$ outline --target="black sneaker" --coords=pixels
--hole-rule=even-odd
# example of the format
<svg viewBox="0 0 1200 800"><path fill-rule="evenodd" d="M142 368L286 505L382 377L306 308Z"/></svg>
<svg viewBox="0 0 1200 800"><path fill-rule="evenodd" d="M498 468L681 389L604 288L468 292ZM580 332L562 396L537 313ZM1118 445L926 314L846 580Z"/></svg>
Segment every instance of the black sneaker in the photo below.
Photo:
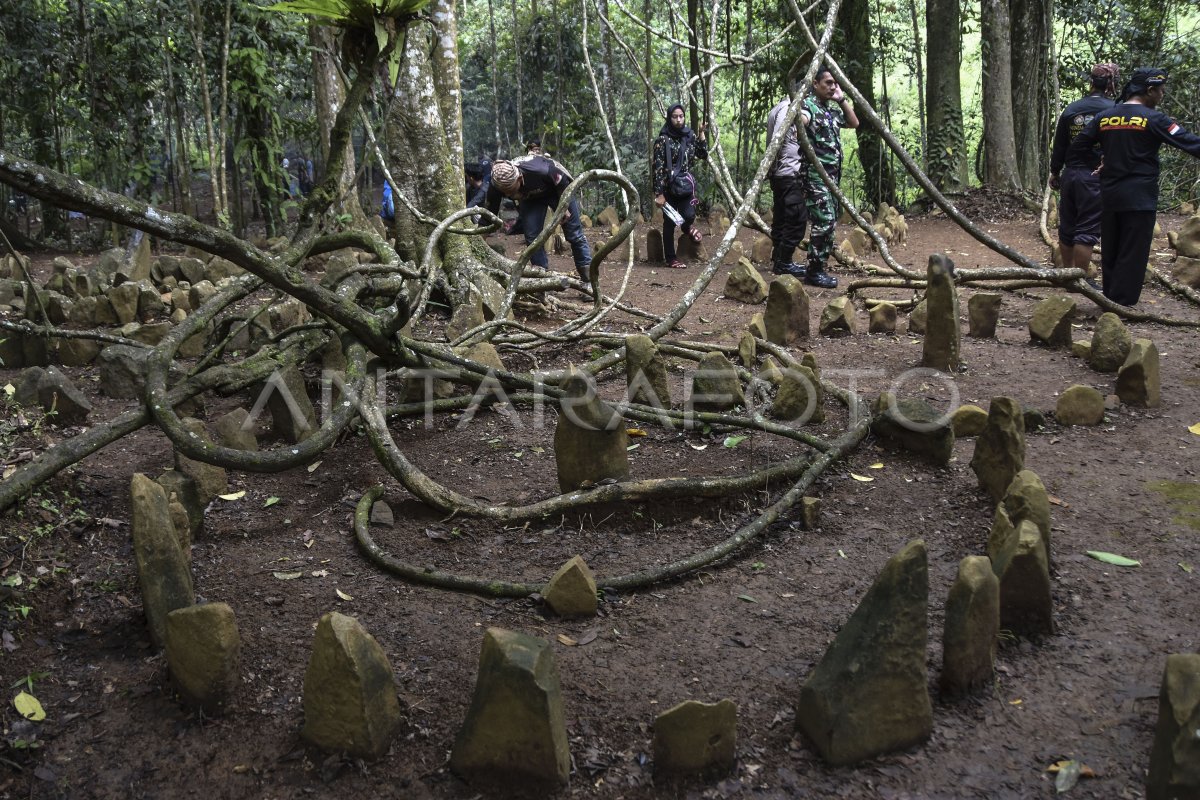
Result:
<svg viewBox="0 0 1200 800"><path fill-rule="evenodd" d="M774 262L772 272L778 275L790 275L802 281L807 277L807 269L805 265L800 264L793 262Z"/></svg>
<svg viewBox="0 0 1200 800"><path fill-rule="evenodd" d="M821 288L836 288L838 284L837 278L831 275L823 269L808 272L804 282L809 285Z"/></svg>

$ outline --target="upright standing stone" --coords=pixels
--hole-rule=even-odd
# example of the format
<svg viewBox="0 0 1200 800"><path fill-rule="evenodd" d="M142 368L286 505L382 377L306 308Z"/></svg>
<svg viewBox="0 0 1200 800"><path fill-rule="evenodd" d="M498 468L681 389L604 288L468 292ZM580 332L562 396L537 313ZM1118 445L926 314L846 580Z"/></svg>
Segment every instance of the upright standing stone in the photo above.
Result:
<svg viewBox="0 0 1200 800"><path fill-rule="evenodd" d="M166 616L166 659L172 681L186 705L199 708L209 715L220 713L235 693L239 683L240 637L232 608L224 603L210 603L177 609Z"/></svg>
<svg viewBox="0 0 1200 800"><path fill-rule="evenodd" d="M747 331L756 338L768 341L767 331L765 319L763 312L755 312L747 325Z"/></svg>
<svg viewBox="0 0 1200 800"><path fill-rule="evenodd" d="M198 488L195 481L189 476L175 469L167 469L155 480L164 490L169 500L173 498L182 505L188 519L188 531L176 531L181 547L196 540L203 530L205 504L201 503Z"/></svg>
<svg viewBox="0 0 1200 800"><path fill-rule="evenodd" d="M953 264L945 255L935 254L930 256L927 269L927 290L926 295L927 317L922 360L923 366L947 372L956 371L960 358L960 339L958 298L953 276Z"/></svg>
<svg viewBox="0 0 1200 800"><path fill-rule="evenodd" d="M757 346L755 337L748 331L743 331L738 341L738 347L739 359L744 367L751 369L755 366L757 358Z"/></svg>
<svg viewBox="0 0 1200 800"><path fill-rule="evenodd" d="M834 336L844 334L853 334L855 330L854 306L845 295L833 298L822 311L819 323L820 334L824 336Z"/></svg>
<svg viewBox="0 0 1200 800"><path fill-rule="evenodd" d="M1031 470L1023 469L1013 479L1006 491L1002 504L1014 526L1025 520L1033 522L1040 532L1049 562L1053 561L1051 546L1051 523L1049 497L1044 485L1038 475Z"/></svg>
<svg viewBox="0 0 1200 800"><path fill-rule="evenodd" d="M529 788L522 785L561 786L568 782L570 759L559 678L553 651L545 640L496 628L489 628L485 634L480 656L477 681L469 710L452 749L449 766L458 774L494 783L503 782L512 788Z"/></svg>
<svg viewBox="0 0 1200 800"><path fill-rule="evenodd" d="M144 608L152 641L161 647L166 641L166 617L171 611L193 605L195 601L191 576L179 544L170 516L167 496L162 487L142 474L136 472L131 479L131 523L133 544Z"/></svg>
<svg viewBox="0 0 1200 800"><path fill-rule="evenodd" d="M1075 300L1064 295L1055 295L1043 300L1036 306L1028 326L1032 341L1056 348L1069 348L1071 344L1071 323L1077 307Z"/></svg>
<svg viewBox="0 0 1200 800"><path fill-rule="evenodd" d="M905 398L899 401L891 393L885 392L878 397L872 409L877 416L871 427L872 432L881 439L901 448L915 453L938 466L948 464L953 454L954 434L950 415L940 414L921 398Z"/></svg>
<svg viewBox="0 0 1200 800"><path fill-rule="evenodd" d="M724 411L745 404L744 394L736 368L721 352L711 352L702 357L692 378L689 402L694 409L701 411Z"/></svg>
<svg viewBox="0 0 1200 800"><path fill-rule="evenodd" d="M626 337L626 370L628 397L633 402L660 408L669 408L672 403L665 364L655 342L648 336L639 334Z"/></svg>
<svg viewBox="0 0 1200 800"><path fill-rule="evenodd" d="M272 429L287 443L299 443L313 435L317 429L315 410L307 393L303 376L295 365L277 371L268 379L262 391L270 391L267 402L272 418Z"/></svg>
<svg viewBox="0 0 1200 800"><path fill-rule="evenodd" d="M565 563L544 587L541 593L547 605L557 614L564 617L594 616L598 606L597 589L593 573L581 556L576 555Z"/></svg>
<svg viewBox="0 0 1200 800"><path fill-rule="evenodd" d="M129 266L129 280L135 283L144 280L149 280L151 276L151 269L153 260L150 237L143 234L132 256Z"/></svg>
<svg viewBox="0 0 1200 800"><path fill-rule="evenodd" d="M913 309L910 313L908 324L908 333L912 335L924 335L926 332L928 311L928 307L926 299L922 299Z"/></svg>
<svg viewBox="0 0 1200 800"><path fill-rule="evenodd" d="M1024 466L1025 445L1023 416L1019 403L1011 398L995 396L990 403L987 424L977 439L971 465L978 479L980 487L987 491L993 502L998 503L1014 477Z"/></svg>
<svg viewBox="0 0 1200 800"><path fill-rule="evenodd" d="M1159 369L1159 355L1156 347L1149 339L1138 339L1133 343L1128 356L1118 372L1116 392L1122 403L1130 406L1157 407L1161 401Z"/></svg>
<svg viewBox="0 0 1200 800"><path fill-rule="evenodd" d="M1146 800L1193 800L1200 797L1200 720L1200 654L1172 654L1167 657L1160 690L1158 716L1147 778Z"/></svg>
<svg viewBox="0 0 1200 800"><path fill-rule="evenodd" d="M341 752L355 758L378 759L387 753L391 740L401 723L401 715L391 666L382 648L357 620L336 612L328 612L318 623L303 686L304 726L300 734L304 740L328 752Z"/></svg>
<svg viewBox="0 0 1200 800"><path fill-rule="evenodd" d="M999 608L999 582L986 556L967 556L960 563L956 579L950 590L945 609L945 619L943 631L943 665L939 683L941 694L951 697L973 692L986 686L993 680L993 669L1000 623Z"/></svg>
<svg viewBox="0 0 1200 800"><path fill-rule="evenodd" d="M176 450L174 454L176 470L194 479L198 492L200 502L204 507L220 494L224 493L228 486L226 470L221 467L193 459ZM213 444L202 422L197 419L189 417L180 421L192 436L204 443Z"/></svg>
<svg viewBox="0 0 1200 800"><path fill-rule="evenodd" d="M1104 312L1099 318L1094 329L1088 356L1089 366L1096 371L1108 373L1117 372L1125 361L1131 349L1132 341L1129 331L1118 315L1112 312Z"/></svg>
<svg viewBox="0 0 1200 800"><path fill-rule="evenodd" d="M735 765L737 708L732 700L724 699L713 704L690 701L682 702L657 717L654 724L653 750L655 776L665 775L720 774L728 771Z"/></svg>
<svg viewBox="0 0 1200 800"><path fill-rule="evenodd" d="M764 317L767 341L780 345L788 346L800 339L806 339L810 336L809 299L802 283L791 275L782 275L773 280L769 288L766 310Z"/></svg>
<svg viewBox="0 0 1200 800"><path fill-rule="evenodd" d="M665 258L662 234L660 229L652 227L646 231L646 258L649 263L662 263Z"/></svg>
<svg viewBox="0 0 1200 800"><path fill-rule="evenodd" d="M772 262L773 243L770 238L762 236L756 236L753 241L751 255L752 260L756 263L761 264L768 264Z"/></svg>
<svg viewBox="0 0 1200 800"><path fill-rule="evenodd" d="M250 414L243 408L238 407L217 419L215 425L218 438L225 447L246 451L258 451L257 439L252 425L247 423Z"/></svg>
<svg viewBox="0 0 1200 800"><path fill-rule="evenodd" d="M892 556L802 688L796 714L796 727L804 732L825 760L834 765L849 765L883 753L912 746L928 738L932 730L932 711L927 684L926 659L928 590L927 552L923 540L915 540Z"/></svg>
<svg viewBox="0 0 1200 800"><path fill-rule="evenodd" d="M1020 635L1034 636L1047 635L1054 633L1053 610L1048 559L1040 531L1031 520L1022 520L1002 547L1003 557L993 561L993 571L997 574L1000 584L1000 626Z"/></svg>
<svg viewBox="0 0 1200 800"><path fill-rule="evenodd" d="M991 293L976 293L969 299L968 304L969 336L976 338L994 338L999 319L999 315L1002 303L1002 295Z"/></svg>
<svg viewBox="0 0 1200 800"><path fill-rule="evenodd" d="M894 304L887 302L878 302L870 310L869 333L895 334L896 329L897 309Z"/></svg>
<svg viewBox="0 0 1200 800"><path fill-rule="evenodd" d="M783 373L771 410L772 416L784 420L798 420L802 423L812 422L819 423L824 421L825 417L823 405L823 389L818 378L812 370L802 365L793 365Z"/></svg>
<svg viewBox="0 0 1200 800"><path fill-rule="evenodd" d="M485 319L482 295L473 285L468 288L466 299L455 305L451 318L446 327L446 336L448 341L453 342L457 340L465 333L485 323Z"/></svg>
<svg viewBox="0 0 1200 800"><path fill-rule="evenodd" d="M723 294L731 299L750 304L759 304L768 297L768 285L761 275L748 259L741 258L729 272Z"/></svg>
<svg viewBox="0 0 1200 800"><path fill-rule="evenodd" d="M565 492L609 478L622 479L629 475L626 428L618 411L597 396L594 384L590 378L571 366L562 384L564 395L560 400L560 410L554 436L554 444L558 477L561 491Z"/></svg>

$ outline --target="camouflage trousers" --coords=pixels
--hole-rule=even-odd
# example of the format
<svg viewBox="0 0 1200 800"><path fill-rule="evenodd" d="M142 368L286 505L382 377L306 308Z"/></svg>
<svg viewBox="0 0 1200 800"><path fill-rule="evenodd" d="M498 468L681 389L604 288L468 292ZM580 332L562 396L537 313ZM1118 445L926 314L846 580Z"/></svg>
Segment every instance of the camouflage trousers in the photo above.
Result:
<svg viewBox="0 0 1200 800"><path fill-rule="evenodd" d="M834 230L840 211L838 200L821 179L817 171L809 169L806 173L806 202L810 228L808 251L808 263L825 264L832 250L834 242ZM840 168L835 165L826 165L826 170L835 183L840 183Z"/></svg>

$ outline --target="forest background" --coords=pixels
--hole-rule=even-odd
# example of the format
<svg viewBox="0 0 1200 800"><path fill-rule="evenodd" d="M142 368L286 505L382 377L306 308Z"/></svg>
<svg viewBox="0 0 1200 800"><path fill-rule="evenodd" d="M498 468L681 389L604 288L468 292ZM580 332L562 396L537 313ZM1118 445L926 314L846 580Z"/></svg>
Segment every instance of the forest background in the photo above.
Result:
<svg viewBox="0 0 1200 800"><path fill-rule="evenodd" d="M256 218L276 235L289 206L282 160L325 162L338 88L335 29L235 0L193 0L180 4L99 0L3 0L0 30L0 148L114 191L216 219L240 236ZM706 116L719 134L732 186L746 186L765 150L764 118L812 51L780 2L657 3L633 0L529 1L466 0L456 5L464 159L513 156L534 136L576 175L588 168L616 168L644 188L651 145L670 103L684 101L694 128ZM848 0L841 5L830 51L940 190L953 194L978 184L1037 196L1046 181L1050 138L1058 108L1080 95L1091 63L1115 60L1126 76L1135 65L1161 65L1172 73L1165 109L1187 127L1200 128L1200 10L1186 0L984 0L980 4L948 0ZM868 123L851 136L843 187L853 200L870 208L882 200L905 208L923 195ZM84 247L110 234L104 225L71 232L66 211L35 207L18 233ZM1173 207L1200 195L1200 166L1167 152L1161 203ZM377 156L360 126L354 137L361 203L371 214L378 203ZM595 212L616 198L617 186L595 182L583 190L584 211ZM389 89L381 80L366 105L365 124L380 125ZM13 234L21 199L0 184L0 202ZM725 200L707 172L699 175L706 202Z"/></svg>

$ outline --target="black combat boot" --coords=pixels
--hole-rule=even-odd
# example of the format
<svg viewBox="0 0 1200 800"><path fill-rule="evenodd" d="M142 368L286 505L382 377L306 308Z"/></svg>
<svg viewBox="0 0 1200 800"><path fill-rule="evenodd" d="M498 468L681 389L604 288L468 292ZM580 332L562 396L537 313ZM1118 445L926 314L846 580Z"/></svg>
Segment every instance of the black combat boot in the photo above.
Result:
<svg viewBox="0 0 1200 800"><path fill-rule="evenodd" d="M778 275L790 275L802 281L806 278L807 270L804 265L793 262L783 262L777 261L773 263L772 272Z"/></svg>
<svg viewBox="0 0 1200 800"><path fill-rule="evenodd" d="M820 288L836 288L838 284L837 278L826 272L824 263L816 260L810 260L808 265L805 283Z"/></svg>

